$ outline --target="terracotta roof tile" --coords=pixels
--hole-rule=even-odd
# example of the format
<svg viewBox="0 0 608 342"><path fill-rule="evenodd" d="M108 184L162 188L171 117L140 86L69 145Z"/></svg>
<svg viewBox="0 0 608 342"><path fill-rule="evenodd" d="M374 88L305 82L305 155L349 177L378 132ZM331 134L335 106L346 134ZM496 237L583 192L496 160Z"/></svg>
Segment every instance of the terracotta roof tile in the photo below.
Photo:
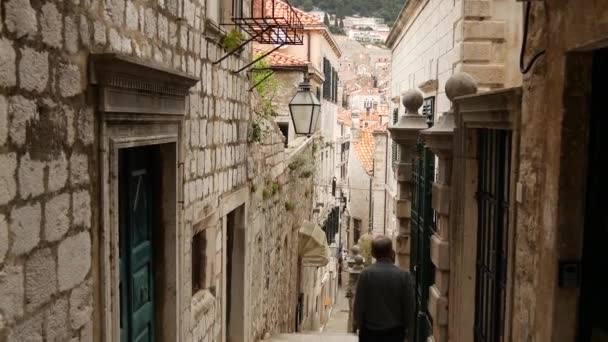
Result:
<svg viewBox="0 0 608 342"><path fill-rule="evenodd" d="M265 58L271 66L306 66L308 65L307 61L294 56L289 55L278 51L274 51L269 55ZM269 50L265 50L258 46L254 46L254 54L263 54Z"/></svg>
<svg viewBox="0 0 608 342"><path fill-rule="evenodd" d="M274 16L288 18L290 15L290 9L289 4L284 1L280 0L266 0L266 11L271 14L272 10L272 6L274 1ZM299 17L301 22L304 26L316 26L320 25L323 26L323 23L315 16L307 13L297 8L292 6L292 7L295 12Z"/></svg>
<svg viewBox="0 0 608 342"><path fill-rule="evenodd" d="M369 129L361 129L358 142L354 145L355 151L357 158L361 163L365 171L370 175L373 173L373 161L375 146L375 141L373 135L373 131Z"/></svg>

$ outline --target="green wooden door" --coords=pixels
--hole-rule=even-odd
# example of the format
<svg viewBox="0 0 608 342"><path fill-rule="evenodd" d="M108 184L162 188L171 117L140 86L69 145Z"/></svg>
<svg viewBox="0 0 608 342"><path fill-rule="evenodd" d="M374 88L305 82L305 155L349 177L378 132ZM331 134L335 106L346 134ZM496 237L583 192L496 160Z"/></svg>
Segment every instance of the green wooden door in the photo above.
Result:
<svg viewBox="0 0 608 342"><path fill-rule="evenodd" d="M152 171L148 150L143 147L123 150L120 155L120 239L120 274L121 328L121 342L149 342L154 341L154 294L153 287L154 279L152 237Z"/></svg>

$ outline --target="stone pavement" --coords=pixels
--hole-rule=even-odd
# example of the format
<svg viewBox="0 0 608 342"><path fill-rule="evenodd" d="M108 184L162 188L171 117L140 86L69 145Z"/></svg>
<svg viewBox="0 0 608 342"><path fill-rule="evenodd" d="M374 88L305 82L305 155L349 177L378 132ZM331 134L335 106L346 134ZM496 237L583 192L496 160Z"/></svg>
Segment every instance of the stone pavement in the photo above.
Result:
<svg viewBox="0 0 608 342"><path fill-rule="evenodd" d="M337 297L336 304L332 310L329 320L325 326L322 332L335 333L347 333L347 326L349 311L348 304L348 300L345 296L345 292L343 288L340 288Z"/></svg>
<svg viewBox="0 0 608 342"><path fill-rule="evenodd" d="M348 300L344 296L345 292L341 288L338 293L338 297L330 318L323 330L323 332L317 333L310 332L306 333L281 334L272 337L269 341L276 342L357 342L357 335L347 333L348 309Z"/></svg>

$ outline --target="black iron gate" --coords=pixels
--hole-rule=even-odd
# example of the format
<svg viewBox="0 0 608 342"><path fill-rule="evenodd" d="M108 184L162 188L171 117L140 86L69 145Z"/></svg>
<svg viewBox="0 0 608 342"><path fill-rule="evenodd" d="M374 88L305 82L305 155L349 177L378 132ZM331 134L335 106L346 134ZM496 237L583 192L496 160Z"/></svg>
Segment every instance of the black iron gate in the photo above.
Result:
<svg viewBox="0 0 608 342"><path fill-rule="evenodd" d="M410 268L415 277L416 310L415 341L419 342L426 341L431 332L432 320L428 310L429 287L434 283L434 266L430 258L430 239L434 231L434 212L431 205L432 184L434 180L434 166L435 156L420 141L417 146L418 152L413 164L412 175L413 179L412 190L411 233L411 259Z"/></svg>
<svg viewBox="0 0 608 342"><path fill-rule="evenodd" d="M507 269L507 256L509 221L509 204L511 140L511 132L506 130L488 129L479 129L478 134L478 190L477 194L478 212L477 257L475 311L475 342L500 342L504 340L504 321Z"/></svg>
<svg viewBox="0 0 608 342"><path fill-rule="evenodd" d="M426 147L421 139L417 142L417 149L412 167L412 193L411 216L411 252L410 269L415 278L416 320L414 327L414 342L426 342L432 330L432 318L428 311L429 288L434 283L435 269L430 257L430 241L435 229L435 215L431 202L432 188L435 172L435 155ZM422 115L427 119L427 124L431 127L434 121L434 97L429 97L424 99Z"/></svg>

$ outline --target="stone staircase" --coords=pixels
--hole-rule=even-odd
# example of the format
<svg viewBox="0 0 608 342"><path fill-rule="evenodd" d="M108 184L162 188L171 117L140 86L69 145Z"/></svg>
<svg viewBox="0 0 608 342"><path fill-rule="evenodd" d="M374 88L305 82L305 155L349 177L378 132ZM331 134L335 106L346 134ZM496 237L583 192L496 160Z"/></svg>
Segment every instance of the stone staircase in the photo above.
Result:
<svg viewBox="0 0 608 342"><path fill-rule="evenodd" d="M281 334L273 336L268 340L264 340L271 342L356 342L359 340L355 334L337 333L324 332L322 333L303 333Z"/></svg>

